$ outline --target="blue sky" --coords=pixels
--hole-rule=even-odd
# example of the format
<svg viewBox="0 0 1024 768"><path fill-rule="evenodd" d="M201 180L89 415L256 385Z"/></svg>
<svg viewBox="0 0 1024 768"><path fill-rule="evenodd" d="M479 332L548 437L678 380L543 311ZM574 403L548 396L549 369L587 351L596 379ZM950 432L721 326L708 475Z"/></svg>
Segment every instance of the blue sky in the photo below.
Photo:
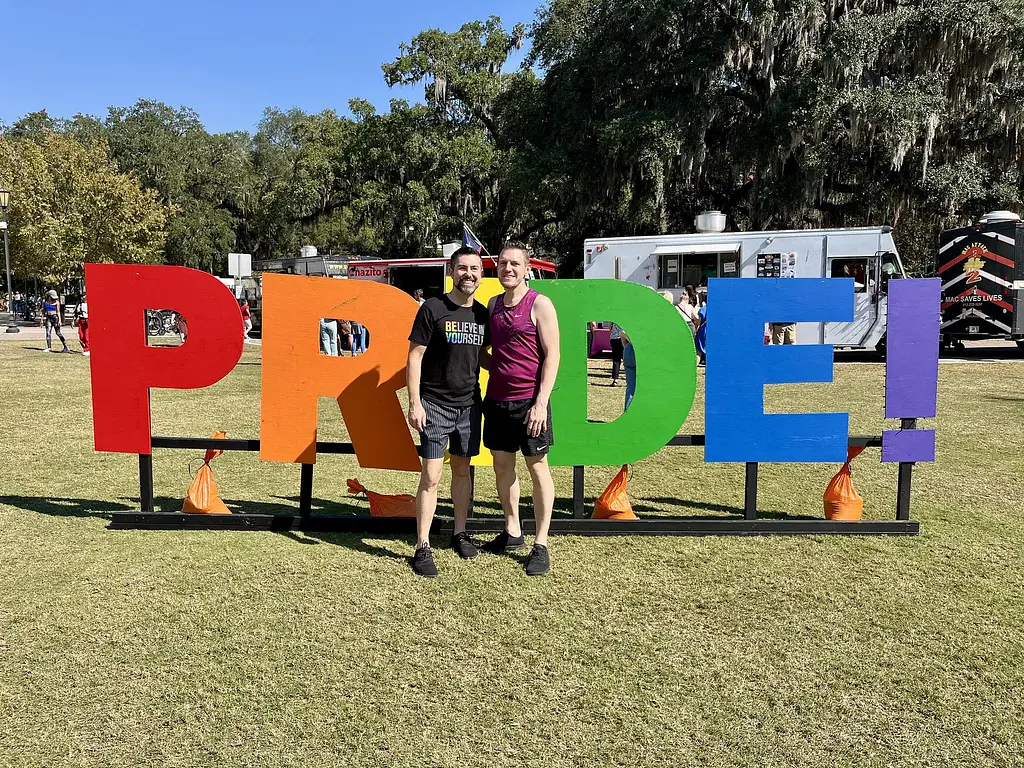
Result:
<svg viewBox="0 0 1024 768"><path fill-rule="evenodd" d="M300 108L311 113L331 107L345 114L349 98L360 96L385 110L390 97L420 100L422 89L390 90L384 83L380 65L395 58L399 44L431 26L453 31L466 21L499 15L507 28L517 21L530 22L541 0L468 0L337 2L302 0L283 2L223 0L158 2L113 0L95 2L0 0L0 120L7 124L29 112L45 108L54 117L72 117L76 112L105 116L109 106L128 106L141 97L196 109L209 131L253 130L265 107Z"/></svg>

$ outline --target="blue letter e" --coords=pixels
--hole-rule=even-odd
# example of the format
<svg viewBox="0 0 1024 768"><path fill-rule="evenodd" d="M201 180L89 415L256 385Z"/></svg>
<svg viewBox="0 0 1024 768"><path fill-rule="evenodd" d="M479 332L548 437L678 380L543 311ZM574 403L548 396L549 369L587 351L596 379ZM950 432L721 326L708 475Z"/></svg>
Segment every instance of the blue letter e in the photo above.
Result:
<svg viewBox="0 0 1024 768"><path fill-rule="evenodd" d="M852 321L854 316L853 279L834 278L717 278L709 281L708 302L710 313L707 337L705 462L845 462L847 453L849 415L845 413L815 414L764 414L764 385L771 384L833 381L833 350L830 344L768 346L764 344L764 323Z"/></svg>

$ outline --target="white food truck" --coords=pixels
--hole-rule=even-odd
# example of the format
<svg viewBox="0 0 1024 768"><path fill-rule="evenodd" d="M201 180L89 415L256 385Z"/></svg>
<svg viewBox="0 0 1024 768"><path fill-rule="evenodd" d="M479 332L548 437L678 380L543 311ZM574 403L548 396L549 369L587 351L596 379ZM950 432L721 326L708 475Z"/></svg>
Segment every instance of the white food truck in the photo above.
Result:
<svg viewBox="0 0 1024 768"><path fill-rule="evenodd" d="M584 246L584 278L620 279L647 285L657 290L671 290L676 297L685 286L705 287L709 278L808 277L846 277L855 279L855 309L854 322L798 323L797 343L824 343L843 348L876 348L884 352L888 279L906 276L893 240L891 227L770 231L724 232L724 215L710 211L696 218L697 234L586 239Z"/></svg>

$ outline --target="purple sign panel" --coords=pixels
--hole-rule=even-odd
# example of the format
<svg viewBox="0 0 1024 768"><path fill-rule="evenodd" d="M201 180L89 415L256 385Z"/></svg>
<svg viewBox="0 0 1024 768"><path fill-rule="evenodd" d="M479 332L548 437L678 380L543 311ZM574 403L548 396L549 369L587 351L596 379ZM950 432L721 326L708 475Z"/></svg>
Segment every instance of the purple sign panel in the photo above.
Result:
<svg viewBox="0 0 1024 768"><path fill-rule="evenodd" d="M941 282L939 278L921 279L893 279L888 284L888 301L886 370L885 418L932 418L936 416L939 348L940 336Z"/></svg>

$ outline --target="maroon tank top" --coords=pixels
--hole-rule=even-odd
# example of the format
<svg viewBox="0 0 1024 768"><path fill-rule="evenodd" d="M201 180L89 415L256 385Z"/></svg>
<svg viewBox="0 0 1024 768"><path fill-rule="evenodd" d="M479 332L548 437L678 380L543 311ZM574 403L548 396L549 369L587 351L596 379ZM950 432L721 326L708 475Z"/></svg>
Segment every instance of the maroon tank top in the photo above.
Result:
<svg viewBox="0 0 1024 768"><path fill-rule="evenodd" d="M505 307L503 296L497 297L489 320L489 326L492 348L487 391L486 396L496 401L526 400L534 398L539 388L540 370L543 358L537 328L531 317L533 306L539 294L531 288L515 307Z"/></svg>

